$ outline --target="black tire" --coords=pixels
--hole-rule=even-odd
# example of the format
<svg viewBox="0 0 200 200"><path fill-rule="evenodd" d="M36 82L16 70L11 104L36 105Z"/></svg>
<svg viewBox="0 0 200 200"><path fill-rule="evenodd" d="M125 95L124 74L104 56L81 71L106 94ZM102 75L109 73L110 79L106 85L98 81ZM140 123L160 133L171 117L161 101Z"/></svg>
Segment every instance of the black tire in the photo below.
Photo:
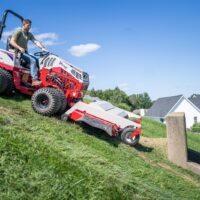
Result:
<svg viewBox="0 0 200 200"><path fill-rule="evenodd" d="M4 72L6 71L0 68L0 94L4 93L7 87L7 85L6 76Z"/></svg>
<svg viewBox="0 0 200 200"><path fill-rule="evenodd" d="M5 76L6 82L6 88L4 92L6 95L11 95L14 89L14 85L13 78L11 73L5 70L3 71L5 72L3 72Z"/></svg>
<svg viewBox="0 0 200 200"><path fill-rule="evenodd" d="M57 89L45 87L45 88L38 89L32 96L31 101L32 99L32 106L35 112L39 113L39 114L47 116L51 116L57 113L61 106L61 101L58 95L58 91Z"/></svg>
<svg viewBox="0 0 200 200"><path fill-rule="evenodd" d="M122 131L121 136L121 138L124 143L130 145L130 146L134 146L139 142L140 136L141 135L136 135L135 137L131 138L130 139L130 135L136 130L133 128L126 128Z"/></svg>
<svg viewBox="0 0 200 200"><path fill-rule="evenodd" d="M67 105L67 102L66 97L63 91L57 90L57 94L59 99L60 99L61 103L60 101L61 104L59 109L57 113L58 114L60 115L64 113L66 109Z"/></svg>

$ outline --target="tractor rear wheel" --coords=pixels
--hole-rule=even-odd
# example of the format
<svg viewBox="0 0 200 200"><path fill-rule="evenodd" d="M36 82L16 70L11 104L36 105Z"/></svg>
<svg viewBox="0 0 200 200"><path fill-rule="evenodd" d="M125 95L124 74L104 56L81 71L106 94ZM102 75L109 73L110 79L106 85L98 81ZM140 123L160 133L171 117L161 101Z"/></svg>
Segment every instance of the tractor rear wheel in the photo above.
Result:
<svg viewBox="0 0 200 200"><path fill-rule="evenodd" d="M140 135L137 135L133 137L131 137L131 134L136 130L133 128L126 128L122 131L121 136L121 138L123 142L131 146L135 146L139 141L140 137Z"/></svg>
<svg viewBox="0 0 200 200"><path fill-rule="evenodd" d="M4 73L6 78L6 82L7 86L5 90L5 94L7 95L11 95L14 89L14 85L13 78L11 73L5 70Z"/></svg>
<svg viewBox="0 0 200 200"><path fill-rule="evenodd" d="M0 94L4 93L6 89L7 85L5 73L3 72L6 71L0 68Z"/></svg>
<svg viewBox="0 0 200 200"><path fill-rule="evenodd" d="M4 94L8 95L12 94L12 92L14 89L14 85L13 78L11 74L11 73L6 70L2 69L0 69L0 93L6 93Z"/></svg>
<svg viewBox="0 0 200 200"><path fill-rule="evenodd" d="M37 90L35 92L32 96L31 101L32 99L32 106L35 112L39 113L39 114L47 116L51 116L57 113L59 110L61 106L61 100L59 96L58 95L58 90L54 88L45 87Z"/></svg>

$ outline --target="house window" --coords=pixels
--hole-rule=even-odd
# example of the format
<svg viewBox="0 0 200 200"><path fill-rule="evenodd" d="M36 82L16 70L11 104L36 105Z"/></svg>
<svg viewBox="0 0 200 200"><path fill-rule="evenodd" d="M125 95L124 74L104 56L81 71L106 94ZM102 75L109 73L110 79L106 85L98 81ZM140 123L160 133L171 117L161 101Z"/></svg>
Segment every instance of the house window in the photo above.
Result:
<svg viewBox="0 0 200 200"><path fill-rule="evenodd" d="M194 119L194 123L197 123L197 117L195 115Z"/></svg>

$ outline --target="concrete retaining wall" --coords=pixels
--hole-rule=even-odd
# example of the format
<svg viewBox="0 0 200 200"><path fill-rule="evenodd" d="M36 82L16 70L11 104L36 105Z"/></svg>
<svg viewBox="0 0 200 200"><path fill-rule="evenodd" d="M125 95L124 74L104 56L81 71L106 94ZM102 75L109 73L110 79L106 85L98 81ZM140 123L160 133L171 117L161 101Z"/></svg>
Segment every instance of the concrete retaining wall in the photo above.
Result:
<svg viewBox="0 0 200 200"><path fill-rule="evenodd" d="M169 114L166 118L167 131L168 153L168 159L175 164L183 168L190 170L199 175L200 175L200 164L197 163L199 162L189 161L188 158L188 154L187 137L186 130L185 115L182 111L178 113L173 113Z"/></svg>

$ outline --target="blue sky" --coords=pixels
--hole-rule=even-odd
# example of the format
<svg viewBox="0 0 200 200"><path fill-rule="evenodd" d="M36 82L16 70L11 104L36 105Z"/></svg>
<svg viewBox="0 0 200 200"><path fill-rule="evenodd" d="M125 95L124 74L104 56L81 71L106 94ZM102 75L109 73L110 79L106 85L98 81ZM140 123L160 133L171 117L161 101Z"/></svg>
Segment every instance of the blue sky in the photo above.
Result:
<svg viewBox="0 0 200 200"><path fill-rule="evenodd" d="M200 93L200 77L200 1L196 0L87 0L53 0L49 1L45 0L0 0L0 12L2 16L4 9L10 9L18 13L23 16L32 20L32 31L46 46L50 51L62 57L90 74L91 79L90 88L101 89L115 88L117 85L129 95L148 92L152 100L162 97L183 94L187 97L194 93ZM15 18L9 17L8 25L5 31L5 36L9 34L20 24ZM2 48L6 45L1 41L0 46ZM31 48L31 52L38 51L38 49Z"/></svg>

